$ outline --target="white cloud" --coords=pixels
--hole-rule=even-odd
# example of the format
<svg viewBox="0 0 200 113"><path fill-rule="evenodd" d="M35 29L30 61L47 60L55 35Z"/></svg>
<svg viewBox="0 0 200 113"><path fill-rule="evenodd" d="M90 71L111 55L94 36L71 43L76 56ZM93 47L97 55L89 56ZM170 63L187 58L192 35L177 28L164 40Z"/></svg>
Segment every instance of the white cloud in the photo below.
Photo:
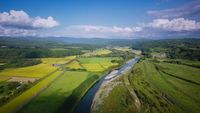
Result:
<svg viewBox="0 0 200 113"><path fill-rule="evenodd" d="M126 27L110 26L103 26L87 25L72 25L74 26L70 26L66 27L65 31L65 35L67 36L84 37L130 37L134 36L135 33L138 32L142 31L142 28L140 27Z"/></svg>
<svg viewBox="0 0 200 113"><path fill-rule="evenodd" d="M30 17L27 13L23 11L19 11L11 10L10 12L6 12L0 13L0 25L4 27L19 28L26 29L43 28L51 28L59 25L59 23L52 18L54 17L49 16L47 19L39 17Z"/></svg>
<svg viewBox="0 0 200 113"><path fill-rule="evenodd" d="M19 36L21 35L26 36L26 35L30 36L35 35L35 34L38 28L39 29L52 28L59 25L59 24L53 17L49 16L47 19L39 17L30 17L26 12L22 11L10 10L10 12L6 12L0 13L0 35L3 36L3 35L8 36Z"/></svg>
<svg viewBox="0 0 200 113"><path fill-rule="evenodd" d="M40 28L51 28L59 25L59 23L53 19L54 18L50 16L46 19L39 17L37 17L33 20L32 25L33 27Z"/></svg>
<svg viewBox="0 0 200 113"><path fill-rule="evenodd" d="M153 22L149 23L148 26L148 27L157 28L155 29L160 29L168 31L174 31L178 32L185 31L190 31L199 30L200 28L200 22L196 22L195 20L190 20L182 18L177 18L175 19L170 20L168 19L154 19Z"/></svg>

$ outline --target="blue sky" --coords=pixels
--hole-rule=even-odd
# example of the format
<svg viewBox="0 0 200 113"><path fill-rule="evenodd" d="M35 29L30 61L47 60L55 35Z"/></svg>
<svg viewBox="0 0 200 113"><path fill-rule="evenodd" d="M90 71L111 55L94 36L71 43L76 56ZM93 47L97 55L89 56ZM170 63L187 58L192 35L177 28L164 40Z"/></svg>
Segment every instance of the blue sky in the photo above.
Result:
<svg viewBox="0 0 200 113"><path fill-rule="evenodd" d="M200 28L199 18L200 12L200 0L58 0L0 0L0 36L51 36L80 37L85 37L90 38L94 37L105 38L133 38L146 37L144 38L153 37L160 37L167 36L165 37L190 36L198 36L198 32Z"/></svg>

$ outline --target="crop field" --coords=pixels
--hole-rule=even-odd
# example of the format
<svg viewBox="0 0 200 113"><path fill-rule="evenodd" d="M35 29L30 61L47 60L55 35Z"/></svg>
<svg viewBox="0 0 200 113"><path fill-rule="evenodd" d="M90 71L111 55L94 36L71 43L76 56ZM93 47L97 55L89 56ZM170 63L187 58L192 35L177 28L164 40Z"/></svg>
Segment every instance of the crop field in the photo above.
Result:
<svg viewBox="0 0 200 113"><path fill-rule="evenodd" d="M97 50L83 54L82 56L88 57L91 56L97 56L106 55L111 53L113 52L107 49L99 49Z"/></svg>
<svg viewBox="0 0 200 113"><path fill-rule="evenodd" d="M64 64L71 60L76 58L76 56L68 56L70 57L58 58L42 58L43 63L48 64Z"/></svg>
<svg viewBox="0 0 200 113"><path fill-rule="evenodd" d="M32 66L24 67L20 68L6 69L0 72L0 76L9 76L7 77L11 76L9 77L13 76L18 77L16 76L23 77L43 77L49 73L54 71L59 67L53 67L52 65L43 63L41 64L40 64Z"/></svg>
<svg viewBox="0 0 200 113"><path fill-rule="evenodd" d="M51 75L42 80L31 88L26 91L12 100L13 101L10 101L4 105L0 107L0 113L11 113L16 111L21 108L21 106L26 104L28 102L33 98L40 92L44 89L53 81L61 74L61 71L57 71L55 72Z"/></svg>
<svg viewBox="0 0 200 113"><path fill-rule="evenodd" d="M78 61L76 61L76 60L72 62L65 67L67 67L71 69L83 69L83 68Z"/></svg>
<svg viewBox="0 0 200 113"><path fill-rule="evenodd" d="M195 68L187 66L175 64L161 63L155 63L148 61L143 61L138 64L137 64L132 73L133 74L129 74L132 85L136 92L142 104L141 108L145 108L146 111L157 112L166 112L164 113L170 112L174 112L178 113L185 112L189 112L198 113L200 109L199 107L200 103L199 96L200 92L200 88L198 82L200 80L200 76L198 74L200 71L200 69Z"/></svg>
<svg viewBox="0 0 200 113"><path fill-rule="evenodd" d="M82 65L87 71L96 72L100 72L105 70L110 67L118 65L117 63L113 63L110 61L115 60L119 60L121 59L116 57L116 58L107 57L101 58L95 57L91 57L93 58L80 58L79 61Z"/></svg>
<svg viewBox="0 0 200 113"><path fill-rule="evenodd" d="M55 113L59 106L61 106L64 101L72 92L75 88L79 86L82 82L86 80L89 75L88 74L90 73L86 72L70 71L66 71L65 73L56 80L44 91L32 101L19 112L22 113Z"/></svg>
<svg viewBox="0 0 200 113"><path fill-rule="evenodd" d="M51 65L53 64L57 64L57 63L59 64L66 63L71 60L75 58L73 55L72 57L58 58L42 58L42 63L37 65L25 67L18 68L6 69L2 71L0 71L0 76L13 77L11 76L18 77L39 77L39 78L43 77L52 72L56 70L57 68L58 70L58 67Z"/></svg>
<svg viewBox="0 0 200 113"><path fill-rule="evenodd" d="M6 81L10 79L10 77L0 77L0 82Z"/></svg>
<svg viewBox="0 0 200 113"><path fill-rule="evenodd" d="M182 59L160 59L158 59L163 61L164 60L164 61L173 63L177 63L189 66L194 67L200 68L200 61L184 60Z"/></svg>
<svg viewBox="0 0 200 113"><path fill-rule="evenodd" d="M200 67L200 61L196 61L186 60L181 60L181 63L189 66L196 67Z"/></svg>
<svg viewBox="0 0 200 113"><path fill-rule="evenodd" d="M167 73L175 76L176 77L182 78L187 80L189 81L193 81L198 83L199 85L200 83L200 76L198 74L200 73L200 69L198 68L194 68L189 66L181 65L174 64L168 63L159 63L157 64L162 70L163 71ZM181 71L176 71L180 69L181 69Z"/></svg>

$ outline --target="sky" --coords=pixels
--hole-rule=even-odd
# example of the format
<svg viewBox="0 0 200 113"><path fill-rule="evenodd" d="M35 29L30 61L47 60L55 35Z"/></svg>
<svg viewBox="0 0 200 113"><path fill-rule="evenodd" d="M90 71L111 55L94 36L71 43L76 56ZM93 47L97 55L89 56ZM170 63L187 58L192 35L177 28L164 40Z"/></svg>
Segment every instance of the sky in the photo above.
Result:
<svg viewBox="0 0 200 113"><path fill-rule="evenodd" d="M90 38L168 38L187 37L198 38L200 35L200 0L0 0L0 36L9 36L13 37L18 36L24 36L47 37L51 36L56 37L67 37Z"/></svg>

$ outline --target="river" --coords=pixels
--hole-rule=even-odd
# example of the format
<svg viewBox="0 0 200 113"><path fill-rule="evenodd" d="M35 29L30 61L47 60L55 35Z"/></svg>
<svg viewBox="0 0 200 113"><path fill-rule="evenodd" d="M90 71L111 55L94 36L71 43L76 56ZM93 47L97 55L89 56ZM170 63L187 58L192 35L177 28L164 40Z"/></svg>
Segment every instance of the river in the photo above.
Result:
<svg viewBox="0 0 200 113"><path fill-rule="evenodd" d="M96 84L92 86L80 101L78 105L76 107L73 113L90 113L91 106L95 95L99 88L103 82L103 81L107 80L104 78L108 75L106 75L100 79ZM122 75L124 73L129 70L139 61L140 57L139 58L138 56L130 60L119 69L116 76L115 77ZM112 77L111 79L113 79Z"/></svg>

